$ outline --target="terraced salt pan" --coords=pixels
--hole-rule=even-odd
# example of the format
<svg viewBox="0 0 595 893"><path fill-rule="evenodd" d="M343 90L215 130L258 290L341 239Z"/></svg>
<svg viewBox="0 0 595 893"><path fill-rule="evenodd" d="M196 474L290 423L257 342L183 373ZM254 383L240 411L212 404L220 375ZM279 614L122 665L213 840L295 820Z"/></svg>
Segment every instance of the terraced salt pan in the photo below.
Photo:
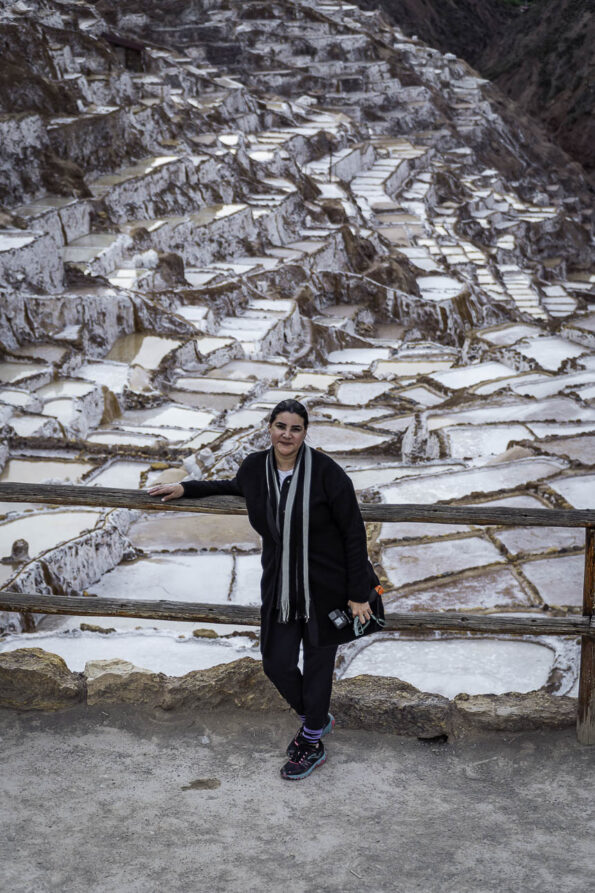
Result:
<svg viewBox="0 0 595 893"><path fill-rule="evenodd" d="M116 460L91 478L88 482L88 486L110 487L128 489L138 489L141 485L141 475L150 468L150 464L131 461L121 460Z"/></svg>
<svg viewBox="0 0 595 893"><path fill-rule="evenodd" d="M106 361L86 363L77 369L77 377L85 379L108 388L114 393L121 393L127 381L129 369L127 364Z"/></svg>
<svg viewBox="0 0 595 893"><path fill-rule="evenodd" d="M426 504L446 500L460 499L473 493L489 493L521 486L530 481L549 477L562 467L560 459L546 458L533 459L529 458L492 466L432 475L430 481L426 478L419 478L397 482L382 489L383 502L392 503L415 503Z"/></svg>
<svg viewBox="0 0 595 893"><path fill-rule="evenodd" d="M340 383L335 392L339 403L357 405L365 405L372 400L391 391L394 386L390 383L385 383L374 381L349 381Z"/></svg>
<svg viewBox="0 0 595 893"><path fill-rule="evenodd" d="M459 540L445 540L416 544L408 544L385 547L382 552L381 562L391 585L398 587L440 575L456 573L468 569L496 563L501 563L505 560L493 544L479 537L469 537L463 541Z"/></svg>
<svg viewBox="0 0 595 893"><path fill-rule="evenodd" d="M9 460L0 475L0 480L4 482L43 483L55 482L70 483L79 483L84 475L96 467L94 464L82 461L72 461L57 459L48 459L44 457L42 463L37 459L22 459L14 458Z"/></svg>
<svg viewBox="0 0 595 893"><path fill-rule="evenodd" d="M444 524L424 522L386 522L381 525L378 542L394 541L429 537L436 538L461 533L471 533L472 529L470 526L461 524Z"/></svg>
<svg viewBox="0 0 595 893"><path fill-rule="evenodd" d="M521 373L510 377L499 378L498 380L481 384L473 388L473 393L479 395L489 395L499 390L509 387L516 393L524 394L523 387L537 381L541 382L545 380L543 373ZM556 378L551 381L555 382Z"/></svg>
<svg viewBox="0 0 595 893"><path fill-rule="evenodd" d="M517 345L516 349L524 356L534 359L543 369L557 371L561 364L566 360L580 356L586 352L585 348L557 336L551 336L534 339L529 339L521 344Z"/></svg>
<svg viewBox="0 0 595 893"><path fill-rule="evenodd" d="M127 431L111 430L103 431L99 430L87 436L86 440L90 443L94 443L109 446L129 446L154 447L161 442L159 437L153 434L145 433L139 433L135 434Z"/></svg>
<svg viewBox="0 0 595 893"><path fill-rule="evenodd" d="M216 554L178 555L170 557L154 556L150 558L122 564L105 574L100 580L88 588L91 593L100 597L142 600L169 600L187 602L226 603L230 592L233 570L233 559L231 555Z"/></svg>
<svg viewBox="0 0 595 893"><path fill-rule="evenodd" d="M517 324L513 324L493 329L484 329L476 333L479 338L497 346L509 346L524 338L536 337L544 333L544 330L535 325Z"/></svg>
<svg viewBox="0 0 595 893"><path fill-rule="evenodd" d="M30 514L23 518L17 518L0 524L0 557L10 556L14 541L18 539L26 539L29 545L29 555L32 557L53 548L59 544L79 536L85 531L93 529L101 517L101 511L77 510L75 511L48 511Z"/></svg>
<svg viewBox="0 0 595 893"><path fill-rule="evenodd" d="M464 283L450 277L442 275L431 275L417 277L417 283L423 298L430 301L439 302L451 299L459 294L465 287Z"/></svg>
<svg viewBox="0 0 595 893"><path fill-rule="evenodd" d="M34 402L34 398L26 391L16 389L2 388L0 391L0 402L11 406L23 408L29 407Z"/></svg>
<svg viewBox="0 0 595 893"><path fill-rule="evenodd" d="M391 360L380 361L375 365L374 376L377 378L414 378L419 375L426 375L432 372L450 368L453 364L454 360L409 360L389 359Z"/></svg>
<svg viewBox="0 0 595 893"><path fill-rule="evenodd" d="M583 548L585 543L585 535L582 529L552 527L548 528L526 527L518 527L514 528L506 528L496 534L497 538L508 550L511 554L516 555L520 553L541 553L553 550L558 550Z"/></svg>
<svg viewBox="0 0 595 893"><path fill-rule="evenodd" d="M238 359L229 361L224 365L208 372L205 377L210 378L235 380L244 382L245 380L274 382L284 378L287 373L288 363L262 362Z"/></svg>
<svg viewBox="0 0 595 893"><path fill-rule="evenodd" d="M386 442L387 438L384 436L338 424L313 423L308 427L309 444L314 448L319 448L329 452L349 452L355 450L363 450L378 446Z"/></svg>
<svg viewBox="0 0 595 893"><path fill-rule="evenodd" d="M555 454L579 461L586 465L595 465L595 435L578 436L566 438L562 437L543 442L540 446L545 452Z"/></svg>
<svg viewBox="0 0 595 893"><path fill-rule="evenodd" d="M170 404L160 408L145 410L132 410L125 413L121 420L122 425L137 425L158 428L162 426L194 430L199 430L209 425L214 418L213 413L196 410Z"/></svg>
<svg viewBox="0 0 595 893"><path fill-rule="evenodd" d="M438 394L423 386L417 386L406 388L396 392L397 395L413 401L425 407L431 407L441 404L445 399L444 395Z"/></svg>
<svg viewBox="0 0 595 893"><path fill-rule="evenodd" d="M133 333L121 337L115 343L107 355L106 359L130 365L139 365L148 370L156 370L166 355L181 345L182 341L162 337L137 333Z"/></svg>
<svg viewBox="0 0 595 893"><path fill-rule="evenodd" d="M386 415L391 413L390 407L373 407L358 409L349 406L319 405L308 410L311 421L317 418L327 418L348 424L354 424L365 423Z"/></svg>
<svg viewBox="0 0 595 893"><path fill-rule="evenodd" d="M440 465L410 466L400 464L378 465L348 471L356 489L362 490L372 486L379 487L391 481L409 477L425 476L444 472L450 469L456 469L462 467L458 464L449 465L445 463Z"/></svg>
<svg viewBox="0 0 595 893"><path fill-rule="evenodd" d="M566 501L576 509L595 509L595 474L587 474L553 479L549 484L554 490L562 495Z"/></svg>
<svg viewBox="0 0 595 893"><path fill-rule="evenodd" d="M542 559L523 563L521 567L524 574L538 590L540 596L546 604L561 606L583 606L584 560L584 554L576 555Z"/></svg>
<svg viewBox="0 0 595 893"><path fill-rule="evenodd" d="M128 536L133 545L148 552L191 550L202 550L247 551L260 550L260 538L252 528L246 516L199 514L153 514L138 521L131 525Z"/></svg>
<svg viewBox="0 0 595 893"><path fill-rule="evenodd" d="M530 396L540 399L548 397L561 391L566 388L575 390L582 385L593 383L594 373L587 369L586 371L552 377L542 377L528 381L520 381L515 383L511 383L512 390L524 396Z"/></svg>
<svg viewBox="0 0 595 893"><path fill-rule="evenodd" d="M430 415L428 419L428 426L431 431L451 425L508 422L550 421L558 422L583 421L595 422L595 409L582 407L579 403L569 398L561 397L552 397L539 402L533 401L481 406L450 413Z"/></svg>
<svg viewBox="0 0 595 893"><path fill-rule="evenodd" d="M290 387L301 390L313 390L328 391L331 386L338 380L339 376L321 372L298 372L289 383Z"/></svg>
<svg viewBox="0 0 595 893"><path fill-rule="evenodd" d="M375 361L388 359L391 354L391 350L387 348L349 348L345 349L331 351L328 355L329 362L334 363L352 363L368 367Z"/></svg>
<svg viewBox="0 0 595 893"><path fill-rule="evenodd" d="M472 695L488 693L499 694L510 691L525 692L541 688L548 680L554 659L554 652L550 648L534 643L491 639L442 639L430 641L412 641L384 639L372 642L358 653L341 674L341 678L349 678L363 674L398 677L423 691L433 692L451 698L462 692Z"/></svg>
<svg viewBox="0 0 595 893"><path fill-rule="evenodd" d="M443 371L430 373L429 377L448 388L456 390L463 388L468 388L480 383L510 376L513 371L510 367L498 362L488 362L467 366L459 367Z"/></svg>
<svg viewBox="0 0 595 893"><path fill-rule="evenodd" d="M493 608L508 609L515 607L528 607L531 603L528 595L523 589L515 576L510 569L502 567L489 570L481 570L455 580L449 579L428 584L421 584L420 588L393 597L389 596L385 603L388 610L396 612L409 611L461 611L495 609Z"/></svg>
<svg viewBox="0 0 595 893"><path fill-rule="evenodd" d="M511 441L532 440L533 436L527 427L520 425L471 425L441 428L441 433L447 438L448 454L455 458L472 458L503 453Z"/></svg>
<svg viewBox="0 0 595 893"><path fill-rule="evenodd" d="M32 363L0 362L0 382L7 383L14 383L25 380L41 373L49 372L51 368L45 363Z"/></svg>
<svg viewBox="0 0 595 893"><path fill-rule="evenodd" d="M268 412L266 407L255 409L247 408L228 413L225 418L225 428L229 430L238 430L255 427L264 429L266 423Z"/></svg>
<svg viewBox="0 0 595 893"><path fill-rule="evenodd" d="M254 389L254 382L250 382L220 378L222 379L187 376L180 376L174 381L177 386L200 393L217 394L225 394L241 396L248 394Z"/></svg>
<svg viewBox="0 0 595 893"><path fill-rule="evenodd" d="M578 423L572 423L568 422L561 424L553 422L538 422L528 421L527 425L535 436L537 438L543 438L578 435L585 434L595 431L595 420L584 424Z"/></svg>
<svg viewBox="0 0 595 893"><path fill-rule="evenodd" d="M245 656L259 659L260 655L252 649L252 643L248 640L228 639L208 640L191 637L181 639L169 633L139 630L131 633L99 634L87 632L69 633L37 633L28 635L26 642L29 647L38 647L62 657L73 672L82 672L87 661L119 658L127 660L136 666L174 676L180 676L190 672L233 661ZM24 647L23 637L13 637L0 644L0 653ZM92 623L94 618L88 618L88 622Z"/></svg>
<svg viewBox="0 0 595 893"><path fill-rule="evenodd" d="M262 573L261 555L235 555L235 569L231 601L235 604L254 606L261 606L261 589L260 585Z"/></svg>

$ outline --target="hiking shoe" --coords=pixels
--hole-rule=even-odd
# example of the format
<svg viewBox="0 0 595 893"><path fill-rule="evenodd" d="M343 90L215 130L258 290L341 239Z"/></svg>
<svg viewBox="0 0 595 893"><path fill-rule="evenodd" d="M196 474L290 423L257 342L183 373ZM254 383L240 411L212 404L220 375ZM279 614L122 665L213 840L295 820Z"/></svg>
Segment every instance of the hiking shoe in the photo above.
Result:
<svg viewBox="0 0 595 893"><path fill-rule="evenodd" d="M324 746L321 741L314 745L310 745L302 739L294 759L289 760L280 770L281 777L287 780L302 780L312 773L314 769L323 764L326 760L326 756Z"/></svg>
<svg viewBox="0 0 595 893"><path fill-rule="evenodd" d="M287 755L290 760L293 760L297 752L300 743L303 739L302 733L303 731L303 726L301 726L292 740L289 744L286 750ZM332 732L335 724L335 720L332 714L329 713L327 717L327 722L321 733L321 738Z"/></svg>

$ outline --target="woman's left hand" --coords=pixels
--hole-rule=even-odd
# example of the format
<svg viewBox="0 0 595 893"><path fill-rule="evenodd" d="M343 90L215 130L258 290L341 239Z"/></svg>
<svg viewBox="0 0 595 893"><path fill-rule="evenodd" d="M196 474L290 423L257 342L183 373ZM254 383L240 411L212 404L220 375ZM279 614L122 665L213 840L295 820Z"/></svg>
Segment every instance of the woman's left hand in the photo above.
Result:
<svg viewBox="0 0 595 893"><path fill-rule="evenodd" d="M357 617L363 625L365 623L371 618L372 614L371 608L369 602L360 602L348 601L348 606L354 619Z"/></svg>

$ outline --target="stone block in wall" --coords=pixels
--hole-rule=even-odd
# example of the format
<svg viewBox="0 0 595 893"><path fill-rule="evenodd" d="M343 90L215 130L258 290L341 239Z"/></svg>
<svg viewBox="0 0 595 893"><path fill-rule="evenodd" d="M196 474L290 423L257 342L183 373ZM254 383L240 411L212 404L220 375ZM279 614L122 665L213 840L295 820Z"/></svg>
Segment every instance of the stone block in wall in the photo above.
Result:
<svg viewBox="0 0 595 893"><path fill-rule="evenodd" d="M0 706L25 710L56 710L73 706L84 699L84 683L80 675L70 671L63 658L39 648L22 648L13 651L0 654Z"/></svg>
<svg viewBox="0 0 595 893"><path fill-rule="evenodd" d="M577 709L577 700L567 696L559 696L542 691L534 691L526 693L516 693L472 695L460 694L453 699L452 730L454 734L467 734L473 731L481 732L494 731L526 731L534 729L554 729L570 727L576 723Z"/></svg>
<svg viewBox="0 0 595 893"><path fill-rule="evenodd" d="M422 692L413 686L397 678L363 675L356 677L340 680L334 684L331 708L345 727L371 729L403 735L429 738L448 733L450 704L448 699L440 695Z"/></svg>

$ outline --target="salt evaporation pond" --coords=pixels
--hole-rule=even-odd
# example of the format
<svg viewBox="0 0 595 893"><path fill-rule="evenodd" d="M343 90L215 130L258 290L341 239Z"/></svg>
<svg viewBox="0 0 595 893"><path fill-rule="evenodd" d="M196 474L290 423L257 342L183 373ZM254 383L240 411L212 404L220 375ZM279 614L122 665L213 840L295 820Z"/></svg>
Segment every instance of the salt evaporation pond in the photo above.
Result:
<svg viewBox="0 0 595 893"><path fill-rule="evenodd" d="M91 593L100 597L151 600L170 600L188 602L224 603L228 601L233 573L233 556L221 554L202 554L198 555L155 556L150 559L121 564L101 577L98 582L88 588Z"/></svg>
<svg viewBox="0 0 595 893"><path fill-rule="evenodd" d="M421 691L431 692L452 698L461 693L474 694L501 694L507 692L528 692L541 688L548 680L554 662L554 651L546 646L523 641L466 638L411 641L388 639L372 642L356 655L341 674L341 678L350 678L364 674L396 677L413 685Z"/></svg>
<svg viewBox="0 0 595 893"><path fill-rule="evenodd" d="M37 647L62 657L72 672L82 672L87 661L119 658L130 661L136 666L174 676L180 676L192 671L204 669L220 664L228 663L245 656L260 659L260 653L252 648L252 641L248 639L214 640L191 638L180 638L170 633L144 630L136 630L132 632L112 633L108 635L77 631L62 633L38 633L10 638L0 646L0 653L27 647ZM89 618L88 622L92 623L94 618Z"/></svg>
<svg viewBox="0 0 595 893"><path fill-rule="evenodd" d="M32 557L80 535L83 531L93 529L101 516L101 512L95 511L76 510L72 511L43 512L33 515L8 521L0 525L0 556L7 556L11 554L12 545L16 539L26 539L29 545L29 553Z"/></svg>

